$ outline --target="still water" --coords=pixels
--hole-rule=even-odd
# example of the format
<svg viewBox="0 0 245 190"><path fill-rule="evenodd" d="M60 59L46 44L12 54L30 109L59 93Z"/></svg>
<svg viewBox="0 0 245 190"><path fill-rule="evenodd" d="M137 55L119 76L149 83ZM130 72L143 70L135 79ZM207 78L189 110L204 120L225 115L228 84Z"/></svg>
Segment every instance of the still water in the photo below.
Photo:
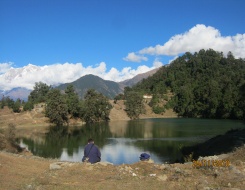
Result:
<svg viewBox="0 0 245 190"><path fill-rule="evenodd" d="M73 128L50 128L46 135L36 138L20 138L20 145L26 147L35 155L47 158L57 158L63 161L81 161L83 155L84 147L87 143L87 139L91 137L95 140L95 144L100 148L102 156L102 161L110 162L116 165L125 163L126 164L134 163L139 161L139 157L141 153L146 152L150 154L155 163L171 163L179 160L181 156L180 148L183 146L192 145L202 142L217 135L223 134L229 130L232 129L244 128L244 123L240 121L224 120L190 119L176 118L172 119L168 118L169 119L156 118L158 119L145 119L134 121L112 121L108 123L103 123L91 125L86 125Z"/></svg>

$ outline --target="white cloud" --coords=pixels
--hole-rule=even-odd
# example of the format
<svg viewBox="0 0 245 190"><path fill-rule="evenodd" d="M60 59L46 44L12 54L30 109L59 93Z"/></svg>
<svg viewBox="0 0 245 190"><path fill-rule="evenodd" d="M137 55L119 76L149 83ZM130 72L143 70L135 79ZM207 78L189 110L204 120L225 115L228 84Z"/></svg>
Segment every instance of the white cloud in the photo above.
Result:
<svg viewBox="0 0 245 190"><path fill-rule="evenodd" d="M238 34L234 36L222 36L218 29L215 29L214 27L202 25L203 24L198 24L183 34L178 34L172 37L163 45L157 45L154 47L147 47L139 51L139 56L144 54L157 55L166 55L175 56L187 52L196 52L202 49L208 49L210 48L216 51L222 51L226 55L230 50L236 58L245 57L245 34ZM132 52L137 58L138 55Z"/></svg>
<svg viewBox="0 0 245 190"><path fill-rule="evenodd" d="M135 69L128 67L123 68L121 71L115 68L111 68L108 72L107 70L105 62L101 62L95 66L91 66L85 67L80 63L74 63L76 64L71 63L57 64L42 66L38 66L30 64L22 68L11 68L5 73L0 75L0 90L9 90L16 87L23 87L29 89L33 89L35 83L40 81L45 83L49 85L55 85L72 82L87 74L92 74L100 77L106 80L109 80L117 82L132 78L138 74L146 72L156 68L155 64L151 67L143 65L139 66Z"/></svg>
<svg viewBox="0 0 245 190"><path fill-rule="evenodd" d="M146 61L149 59L146 57L141 55L137 55L133 52L129 53L128 53L127 57L123 58L123 60L133 62L137 62Z"/></svg>
<svg viewBox="0 0 245 190"><path fill-rule="evenodd" d="M157 68L162 66L164 64L160 61L158 60L160 59L156 58L153 63L154 67L156 67Z"/></svg>
<svg viewBox="0 0 245 190"><path fill-rule="evenodd" d="M0 63L0 74L4 73L10 69L12 64L14 63L11 62L7 62L9 63Z"/></svg>

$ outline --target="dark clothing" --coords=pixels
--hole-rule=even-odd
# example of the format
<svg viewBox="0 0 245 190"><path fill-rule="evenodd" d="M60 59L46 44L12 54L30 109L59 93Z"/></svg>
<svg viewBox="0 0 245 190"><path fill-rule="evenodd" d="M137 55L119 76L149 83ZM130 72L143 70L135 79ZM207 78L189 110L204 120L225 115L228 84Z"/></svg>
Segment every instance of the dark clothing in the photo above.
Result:
<svg viewBox="0 0 245 190"><path fill-rule="evenodd" d="M98 147L92 143L90 143L86 145L84 149L84 155L82 161L84 162L86 157L90 158L89 159L88 162L92 163L92 164L100 161L101 159L101 153Z"/></svg>

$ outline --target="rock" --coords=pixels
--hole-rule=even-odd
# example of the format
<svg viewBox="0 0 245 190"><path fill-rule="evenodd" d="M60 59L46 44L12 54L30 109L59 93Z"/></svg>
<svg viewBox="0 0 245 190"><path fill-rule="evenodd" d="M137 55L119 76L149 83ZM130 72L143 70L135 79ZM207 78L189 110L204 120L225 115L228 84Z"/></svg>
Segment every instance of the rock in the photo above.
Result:
<svg viewBox="0 0 245 190"><path fill-rule="evenodd" d="M132 176L135 176L133 177L138 176L134 173L132 173Z"/></svg>
<svg viewBox="0 0 245 190"><path fill-rule="evenodd" d="M50 166L50 170L56 170L61 169L61 165L60 167L59 163L51 163Z"/></svg>
<svg viewBox="0 0 245 190"><path fill-rule="evenodd" d="M104 166L113 165L112 163L108 162L98 162L95 164Z"/></svg>
<svg viewBox="0 0 245 190"><path fill-rule="evenodd" d="M157 175L155 174L150 174L151 177L155 177Z"/></svg>
<svg viewBox="0 0 245 190"><path fill-rule="evenodd" d="M200 157L199 156L198 160L208 160L206 161L211 160L217 160L220 158L218 156L214 155L214 156Z"/></svg>
<svg viewBox="0 0 245 190"><path fill-rule="evenodd" d="M224 160L228 158L229 156L229 154L221 154L217 156L220 158L218 159Z"/></svg>

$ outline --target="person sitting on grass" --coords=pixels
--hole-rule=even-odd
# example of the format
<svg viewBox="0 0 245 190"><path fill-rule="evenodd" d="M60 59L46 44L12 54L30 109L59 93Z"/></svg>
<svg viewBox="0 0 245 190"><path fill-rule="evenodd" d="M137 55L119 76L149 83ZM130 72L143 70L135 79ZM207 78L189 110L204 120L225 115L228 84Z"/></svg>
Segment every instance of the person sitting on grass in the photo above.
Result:
<svg viewBox="0 0 245 190"><path fill-rule="evenodd" d="M92 164L97 163L95 162L100 162L101 160L101 153L98 147L94 144L94 140L91 138L89 139L88 140L88 144L85 146L84 151L84 155L82 161L84 162L88 162Z"/></svg>

